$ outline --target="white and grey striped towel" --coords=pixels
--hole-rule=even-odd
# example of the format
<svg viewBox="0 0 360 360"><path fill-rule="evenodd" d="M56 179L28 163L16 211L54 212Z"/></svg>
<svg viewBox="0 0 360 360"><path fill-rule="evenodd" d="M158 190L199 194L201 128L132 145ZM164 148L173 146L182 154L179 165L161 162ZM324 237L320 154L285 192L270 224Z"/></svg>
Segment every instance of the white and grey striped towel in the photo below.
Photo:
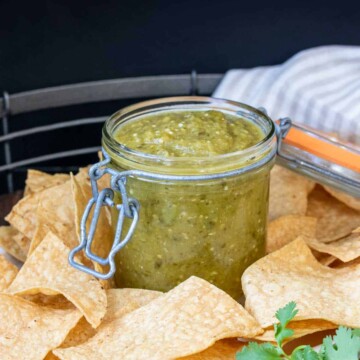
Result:
<svg viewBox="0 0 360 360"><path fill-rule="evenodd" d="M242 102L257 107L264 106L273 119L288 116L295 122L306 124L314 128L328 132L337 133L341 139L355 143L360 144L360 47L350 46L325 46L302 51L281 65L261 67L250 69L236 69L228 71L213 96Z"/></svg>

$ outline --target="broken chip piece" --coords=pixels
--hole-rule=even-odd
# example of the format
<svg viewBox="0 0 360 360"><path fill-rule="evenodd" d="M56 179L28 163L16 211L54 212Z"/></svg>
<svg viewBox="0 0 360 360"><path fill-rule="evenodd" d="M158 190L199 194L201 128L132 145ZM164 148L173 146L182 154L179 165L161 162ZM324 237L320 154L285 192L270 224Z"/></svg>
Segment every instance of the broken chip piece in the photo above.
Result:
<svg viewBox="0 0 360 360"><path fill-rule="evenodd" d="M257 322L246 312L244 308L224 292L204 280L195 277L191 277L167 293L136 310L107 323L100 327L97 334L86 342L76 347L55 350L54 354L63 360L95 358L97 356L104 359L119 358L131 358L172 359L200 352L210 347L218 340L231 337L254 337L262 332Z"/></svg>
<svg viewBox="0 0 360 360"><path fill-rule="evenodd" d="M47 295L54 295L61 294L77 307L95 329L101 322L105 315L107 303L106 293L97 279L85 273L79 271L69 265L68 260L69 249L56 235L49 233L37 248L29 257L10 286L7 290L8 293L21 295L41 293Z"/></svg>
<svg viewBox="0 0 360 360"><path fill-rule="evenodd" d="M303 238L299 238L281 249L266 256L249 267L243 274L242 283L246 299L246 308L265 329L277 321L273 316L277 310L292 301L296 301L299 311L294 320L319 319L329 321L339 325L343 325L351 327L360 327L360 307L355 305L360 298L360 266L356 266L350 271L346 269L333 269L322 265L315 259Z"/></svg>

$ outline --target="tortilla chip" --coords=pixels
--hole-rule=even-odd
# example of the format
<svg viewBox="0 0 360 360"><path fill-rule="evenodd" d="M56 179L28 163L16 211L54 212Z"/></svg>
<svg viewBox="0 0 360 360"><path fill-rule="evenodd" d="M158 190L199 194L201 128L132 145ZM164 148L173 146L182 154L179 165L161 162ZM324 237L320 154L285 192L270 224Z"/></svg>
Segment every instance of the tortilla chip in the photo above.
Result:
<svg viewBox="0 0 360 360"><path fill-rule="evenodd" d="M41 240L50 230L59 235L66 233L65 242L68 238L72 245L76 243L76 236L69 236L69 233L76 234L73 220L74 214L71 192L70 182L64 180L71 177L66 174L60 174L52 175L41 173L41 177L51 178L51 187L45 188L42 185L35 190L45 189L43 191L35 192L21 199L13 208L6 218L9 223L31 241L29 252L31 253L41 241ZM60 186L54 184L61 182Z"/></svg>
<svg viewBox="0 0 360 360"><path fill-rule="evenodd" d="M235 360L236 353L242 349L248 343L241 342L236 339L225 339L223 340L217 341L214 345L207 349L199 353L192 355L180 358L178 359L185 360Z"/></svg>
<svg viewBox="0 0 360 360"><path fill-rule="evenodd" d="M113 229L111 225L111 215L108 206L102 209L99 217L91 249L93 253L103 258L108 257L112 246L114 235ZM75 211L75 216L74 220L78 239L80 243L80 225L83 214L88 203L92 196L91 185L85 177L78 177L78 179L71 175L71 187ZM108 267L102 266L96 262L93 262L95 270L104 273L108 271ZM89 221L87 224L87 231L89 231L90 223ZM92 217L93 212L91 212L89 217Z"/></svg>
<svg viewBox="0 0 360 360"><path fill-rule="evenodd" d="M0 292L1 292L7 288L11 283L15 277L18 272L18 268L13 264L8 261L4 256L0 255Z"/></svg>
<svg viewBox="0 0 360 360"><path fill-rule="evenodd" d="M316 238L322 242L330 242L344 237L350 234L353 230L359 226L360 222L360 212L354 210L347 206L330 195L320 186L316 186L316 187L309 197L309 203L307 213L308 216L312 216L318 219Z"/></svg>
<svg viewBox="0 0 360 360"><path fill-rule="evenodd" d="M75 327L71 330L62 344L61 344L60 348L65 348L79 345L83 343L89 339L96 334L96 330L92 327L84 317L82 317Z"/></svg>
<svg viewBox="0 0 360 360"><path fill-rule="evenodd" d="M61 240L56 235L49 233L28 259L7 291L12 294L31 294L42 293L46 295L52 295L61 294L76 306L95 329L98 326L105 315L107 300L105 291L101 286L98 280L91 276L72 267L68 262L69 248L65 246Z"/></svg>
<svg viewBox="0 0 360 360"><path fill-rule="evenodd" d="M39 194L34 194L25 197L18 202L12 209L5 219L16 229L27 237L31 239L34 235L37 222L36 211L38 206L39 198Z"/></svg>
<svg viewBox="0 0 360 360"><path fill-rule="evenodd" d="M279 249L285 245L289 243L301 235L310 237L314 237L316 232L316 227L317 219L312 217L303 216L297 215L287 215L278 218L270 223L268 226L267 238L266 247L267 252L272 252Z"/></svg>
<svg viewBox="0 0 360 360"><path fill-rule="evenodd" d="M336 268L350 268L355 267L359 265L360 265L360 257L357 258L349 262L345 263L338 260L331 265L331 267Z"/></svg>
<svg viewBox="0 0 360 360"><path fill-rule="evenodd" d="M141 307L146 305L157 298L163 294L162 292L142 289L134 289L127 288L123 289L111 289L107 290L108 308L106 314L104 318L103 323L117 319L134 310Z"/></svg>
<svg viewBox="0 0 360 360"><path fill-rule="evenodd" d="M26 186L25 185L24 195L30 195L37 192L40 192L50 187L59 185L69 180L70 176L67 174L60 174L62 173L54 174L50 174L37 170L29 169L27 173L27 178L25 182Z"/></svg>
<svg viewBox="0 0 360 360"><path fill-rule="evenodd" d="M307 198L308 194L312 189L315 183L299 175L292 171L286 169L280 166L274 166L271 172L270 181L269 217L269 220L273 220L281 216L293 214L298 215L305 215L308 201Z"/></svg>
<svg viewBox="0 0 360 360"><path fill-rule="evenodd" d="M17 231L17 232L13 237L13 239L17 244L21 250L24 255L27 256L29 249L31 241L29 238L28 238L23 234Z"/></svg>
<svg viewBox="0 0 360 360"><path fill-rule="evenodd" d="M296 301L299 311L294 320L322 319L341 325L352 327L360 327L360 308L357 304L360 298L360 266L350 269L333 269L322 265L315 259L303 238L299 238L277 251L272 253L261 259L246 269L242 277L243 290L246 298L246 308L259 322L264 329L276 322L274 315L278 309L283 307L291 301Z"/></svg>
<svg viewBox="0 0 360 360"><path fill-rule="evenodd" d="M335 329L339 326L328 321L316 319L311 320L292 321L288 324L287 328L294 330L294 334L290 337L286 339L285 343L289 342L295 339L317 332L327 330ZM260 341L269 342L275 342L275 335L274 328L273 327L266 329L264 333L256 337L256 340Z"/></svg>
<svg viewBox="0 0 360 360"><path fill-rule="evenodd" d="M339 259L343 262L348 262L353 260L360 256L360 233L354 233L339 240L328 243L323 243L314 238L306 238L307 245L311 248L316 250L319 252L329 254Z"/></svg>
<svg viewBox="0 0 360 360"><path fill-rule="evenodd" d="M337 258L331 255L324 254L316 251L317 250L312 250L312 252L315 257L321 264L325 266L329 266L333 264L333 263L337 261Z"/></svg>
<svg viewBox="0 0 360 360"><path fill-rule="evenodd" d="M80 346L64 349L53 350L60 359L87 359L91 358L106 359L118 358L125 359L172 359L197 353L210 347L218 340L230 337L253 337L262 332L256 321L246 312L244 308L224 292L204 280L192 277L172 290L138 309L105 324L100 326L96 335Z"/></svg>
<svg viewBox="0 0 360 360"><path fill-rule="evenodd" d="M55 295L47 295L40 293L35 293L37 294L32 294L22 295L21 297L28 301L30 301L40 306L44 306L56 309L71 309L76 307L62 295L61 294Z"/></svg>
<svg viewBox="0 0 360 360"><path fill-rule="evenodd" d="M334 197L348 206L358 211L360 211L360 198L356 198L350 195L335 189L331 187L325 186L324 185L325 190Z"/></svg>
<svg viewBox="0 0 360 360"><path fill-rule="evenodd" d="M64 241L66 246L72 248L78 245L77 235L75 230L74 209L72 198L71 187L70 181L67 181L66 183L46 189L39 194L39 201L36 214L37 218L37 222L36 231L32 239L29 252L30 255L44 238L48 232L52 232Z"/></svg>
<svg viewBox="0 0 360 360"><path fill-rule="evenodd" d="M147 304L161 295L161 292L141 289L109 289L107 292L107 310L104 318L101 324L101 326L106 323L115 319L118 319L128 313L138 308ZM60 348L66 348L82 344L96 334L96 330L92 328L85 318L82 318L76 326L70 332L63 343L61 344Z"/></svg>
<svg viewBox="0 0 360 360"><path fill-rule="evenodd" d="M66 310L51 309L46 307L41 307L18 297L0 293L0 359L13 359L42 360L47 354L47 353L61 344L68 333L76 324L82 316L80 312L76 309Z"/></svg>
<svg viewBox="0 0 360 360"><path fill-rule="evenodd" d="M60 359L56 356L51 352L45 357L45 359L43 360L57 360Z"/></svg>
<svg viewBox="0 0 360 360"><path fill-rule="evenodd" d="M0 247L1 247L8 253L17 259L23 262L26 258L26 256L22 251L18 244L14 241L14 236L18 233L17 230L10 226L0 226Z"/></svg>

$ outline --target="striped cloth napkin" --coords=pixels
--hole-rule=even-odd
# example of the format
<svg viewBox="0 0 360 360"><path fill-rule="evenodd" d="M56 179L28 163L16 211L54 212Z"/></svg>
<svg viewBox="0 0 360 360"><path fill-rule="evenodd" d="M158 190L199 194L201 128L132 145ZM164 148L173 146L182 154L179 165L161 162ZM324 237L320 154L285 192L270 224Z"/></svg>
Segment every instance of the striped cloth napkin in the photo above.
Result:
<svg viewBox="0 0 360 360"><path fill-rule="evenodd" d="M249 69L236 69L228 71L212 96L242 102L257 107L265 107L272 118L276 119L288 116L295 122L308 125L316 129L337 134L341 139L360 145L360 46L325 46L302 51L280 65L260 67Z"/></svg>

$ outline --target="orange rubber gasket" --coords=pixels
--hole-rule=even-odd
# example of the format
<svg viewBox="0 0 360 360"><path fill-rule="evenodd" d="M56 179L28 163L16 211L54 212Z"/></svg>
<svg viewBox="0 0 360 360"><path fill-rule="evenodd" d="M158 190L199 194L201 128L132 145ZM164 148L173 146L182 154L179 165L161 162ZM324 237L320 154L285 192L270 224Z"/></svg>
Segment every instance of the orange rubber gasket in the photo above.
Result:
<svg viewBox="0 0 360 360"><path fill-rule="evenodd" d="M287 144L308 152L331 162L356 171L360 173L360 155L339 146L316 137L308 133L297 128L291 127L283 142Z"/></svg>

